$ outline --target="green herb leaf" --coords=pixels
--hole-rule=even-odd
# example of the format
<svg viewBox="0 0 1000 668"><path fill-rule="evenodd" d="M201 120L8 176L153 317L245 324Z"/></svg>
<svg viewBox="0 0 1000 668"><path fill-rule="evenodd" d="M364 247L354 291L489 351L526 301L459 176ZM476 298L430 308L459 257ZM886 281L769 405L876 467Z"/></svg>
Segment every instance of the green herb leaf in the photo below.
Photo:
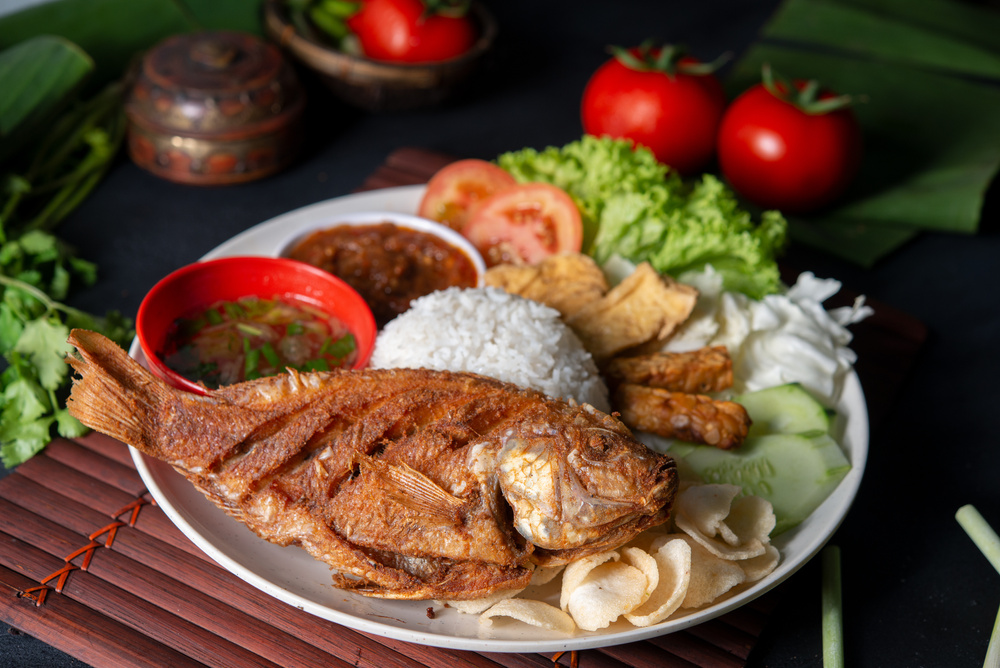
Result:
<svg viewBox="0 0 1000 668"><path fill-rule="evenodd" d="M4 303L0 305L0 354L5 355L12 351L23 330L23 325L22 321L14 312L9 304Z"/></svg>
<svg viewBox="0 0 1000 668"><path fill-rule="evenodd" d="M29 231L19 237L17 242L26 254L37 256L44 261L55 259L58 255L58 247L56 238L52 235L46 232L40 231Z"/></svg>
<svg viewBox="0 0 1000 668"><path fill-rule="evenodd" d="M300 367L300 370L305 372L316 371L329 371L330 369L328 362L324 359L320 358L319 359L309 360Z"/></svg>
<svg viewBox="0 0 1000 668"><path fill-rule="evenodd" d="M260 349L263 356L272 367L280 367L281 361L279 357L270 342L265 342Z"/></svg>
<svg viewBox="0 0 1000 668"><path fill-rule="evenodd" d="M348 333L333 342L329 341L325 342L320 352L321 355L328 355L340 359L344 358L356 349L356 342L353 334Z"/></svg>
<svg viewBox="0 0 1000 668"><path fill-rule="evenodd" d="M77 438L88 433L89 429L78 420L70 414L66 408L58 408L54 413L58 434L67 439Z"/></svg>
<svg viewBox="0 0 1000 668"><path fill-rule="evenodd" d="M31 360L37 369L40 385L47 390L55 391L68 376L69 368L63 358L73 349L67 342L70 330L62 323L50 318L39 318L26 323L21 335L14 347L14 351L20 353Z"/></svg>
<svg viewBox="0 0 1000 668"><path fill-rule="evenodd" d="M19 377L5 386L3 392L4 411L10 410L12 415L18 415L20 420L32 421L44 415L51 409L45 390L32 378Z"/></svg>
<svg viewBox="0 0 1000 668"><path fill-rule="evenodd" d="M214 325L220 324L225 321L222 315L218 310L213 308L206 311L204 315L205 320L207 320L209 324ZM198 324L197 329L201 328L204 324ZM198 323L200 319L193 322Z"/></svg>
<svg viewBox="0 0 1000 668"><path fill-rule="evenodd" d="M232 320L238 320L247 317L247 310L237 302L223 302L222 307L228 317Z"/></svg>
<svg viewBox="0 0 1000 668"><path fill-rule="evenodd" d="M259 367L261 352L259 349L249 349L246 353L244 368L244 375L247 380L254 379L260 377Z"/></svg>
<svg viewBox="0 0 1000 668"><path fill-rule="evenodd" d="M4 414L0 419L0 458L6 467L12 467L32 457L44 448L50 440L50 429L54 420L52 416L29 420Z"/></svg>
<svg viewBox="0 0 1000 668"><path fill-rule="evenodd" d="M97 268L95 263L76 257L69 257L68 262L71 272L82 281L84 285L93 285L97 279Z"/></svg>

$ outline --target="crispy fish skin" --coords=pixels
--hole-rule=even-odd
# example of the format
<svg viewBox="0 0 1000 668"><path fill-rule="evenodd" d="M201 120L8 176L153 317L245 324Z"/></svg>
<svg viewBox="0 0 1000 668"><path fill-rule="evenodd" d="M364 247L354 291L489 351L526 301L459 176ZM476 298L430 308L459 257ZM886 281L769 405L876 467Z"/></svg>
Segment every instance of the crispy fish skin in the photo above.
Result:
<svg viewBox="0 0 1000 668"><path fill-rule="evenodd" d="M722 391L731 387L733 383L732 360L725 346L714 346L686 352L658 352L642 355L614 358L605 369L605 375L610 384L627 383L663 388L670 391L697 394L708 394Z"/></svg>
<svg viewBox="0 0 1000 668"><path fill-rule="evenodd" d="M712 445L721 449L733 449L742 444L748 433L751 421L746 409L736 402L716 400L704 395L692 394L628 383L623 383L615 390L613 404L620 413L622 421L633 429L690 442Z"/></svg>
<svg viewBox="0 0 1000 668"><path fill-rule="evenodd" d="M67 407L81 422L170 464L220 507L263 538L280 545L299 545L335 570L334 585L370 596L405 599L469 599L528 584L532 563L557 563L622 544L642 530L666 520L677 484L676 463L641 446L622 423L588 406L575 406L475 374L402 369L290 374L237 384L200 396L173 389L155 378L114 343L93 331L73 330L69 340L78 353L68 360L78 374ZM543 480L548 472L551 484L542 494L525 483Z"/></svg>

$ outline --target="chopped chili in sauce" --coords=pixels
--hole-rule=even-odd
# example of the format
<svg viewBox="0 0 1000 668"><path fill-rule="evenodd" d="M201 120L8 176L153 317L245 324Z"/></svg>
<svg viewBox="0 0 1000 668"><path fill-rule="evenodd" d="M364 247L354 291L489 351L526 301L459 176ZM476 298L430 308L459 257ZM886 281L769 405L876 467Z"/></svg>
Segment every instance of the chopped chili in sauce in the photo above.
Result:
<svg viewBox="0 0 1000 668"><path fill-rule="evenodd" d="M248 297L233 301L221 301L186 315L174 322L167 334L163 349L158 355L172 370L194 382L202 382L207 388L214 389L242 381L283 373L288 367L303 371L327 370L352 366L358 357L354 336L340 320L308 304L277 297L270 299Z"/></svg>
<svg viewBox="0 0 1000 668"><path fill-rule="evenodd" d="M296 245L287 256L321 268L341 278L361 294L372 310L379 329L408 308L413 299L450 286L475 287L478 281L476 266L463 251L432 234L384 222L367 225L341 225L314 232Z"/></svg>

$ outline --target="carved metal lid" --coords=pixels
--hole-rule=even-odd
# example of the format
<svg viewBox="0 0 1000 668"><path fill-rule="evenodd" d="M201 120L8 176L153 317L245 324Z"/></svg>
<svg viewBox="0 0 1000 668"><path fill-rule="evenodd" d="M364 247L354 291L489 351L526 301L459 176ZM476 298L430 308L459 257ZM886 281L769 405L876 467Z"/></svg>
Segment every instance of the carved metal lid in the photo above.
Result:
<svg viewBox="0 0 1000 668"><path fill-rule="evenodd" d="M306 98L293 69L277 47L250 34L228 31L208 31L171 36L146 53L125 107L130 121L130 153L137 164L169 179L194 183L222 183L248 180L269 173L288 162L298 146L298 127Z"/></svg>

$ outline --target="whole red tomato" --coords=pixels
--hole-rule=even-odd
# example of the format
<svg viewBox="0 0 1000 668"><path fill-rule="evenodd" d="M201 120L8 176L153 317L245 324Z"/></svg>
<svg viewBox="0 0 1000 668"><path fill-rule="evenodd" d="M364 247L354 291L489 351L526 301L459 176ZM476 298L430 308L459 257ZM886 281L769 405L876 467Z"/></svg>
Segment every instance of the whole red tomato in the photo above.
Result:
<svg viewBox="0 0 1000 668"><path fill-rule="evenodd" d="M841 194L857 172L862 154L861 130L849 106L850 98L820 89L815 81L776 82L765 69L765 81L747 90L730 105L721 123L718 138L718 158L721 172L734 190L758 205L791 213L805 213L829 204Z"/></svg>
<svg viewBox="0 0 1000 668"><path fill-rule="evenodd" d="M581 107L582 125L587 134L629 139L650 149L659 161L686 175L694 174L708 163L713 154L718 126L725 107L725 95L720 83L712 73L713 66L700 63L673 46L654 47L648 43L629 50L618 50L615 57L604 64L593 74L584 90Z"/></svg>
<svg viewBox="0 0 1000 668"><path fill-rule="evenodd" d="M423 0L363 0L360 10L347 20L347 25L357 36L365 56L373 59L408 63L441 61L456 57L468 51L477 40L477 31L467 14L468 3Z"/></svg>

